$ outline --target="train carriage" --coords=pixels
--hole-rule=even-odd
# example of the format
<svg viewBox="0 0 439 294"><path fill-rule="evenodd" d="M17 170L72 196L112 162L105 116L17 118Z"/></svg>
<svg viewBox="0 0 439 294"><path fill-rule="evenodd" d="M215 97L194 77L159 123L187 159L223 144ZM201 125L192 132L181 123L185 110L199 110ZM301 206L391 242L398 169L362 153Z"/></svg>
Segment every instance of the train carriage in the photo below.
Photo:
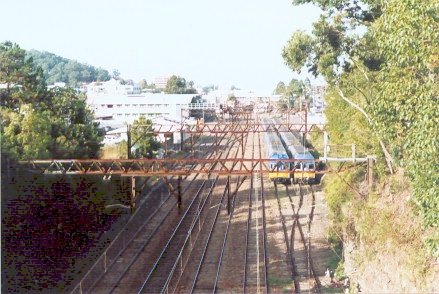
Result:
<svg viewBox="0 0 439 294"><path fill-rule="evenodd" d="M266 155L268 159L289 159L288 153L286 151L277 133L273 132L266 132L265 135L265 139ZM270 180L275 181L286 183L290 183L290 163L286 162L272 161L274 162L269 162L269 168L273 171L268 174Z"/></svg>
<svg viewBox="0 0 439 294"><path fill-rule="evenodd" d="M285 149L287 149L289 157L292 159L302 160L300 162L296 162L293 167L294 171L293 176L293 182L302 182L311 183L315 181L316 175L315 170L316 164L314 156L306 149L302 143L302 135L298 132L279 132L281 138ZM280 124L280 119L274 119L276 124Z"/></svg>

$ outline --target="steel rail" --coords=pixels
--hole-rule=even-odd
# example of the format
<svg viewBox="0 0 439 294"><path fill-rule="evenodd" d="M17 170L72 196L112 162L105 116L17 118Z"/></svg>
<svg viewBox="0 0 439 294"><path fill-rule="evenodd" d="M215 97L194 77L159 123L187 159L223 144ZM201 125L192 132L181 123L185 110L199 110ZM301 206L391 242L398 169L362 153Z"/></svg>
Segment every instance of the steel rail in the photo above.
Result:
<svg viewBox="0 0 439 294"><path fill-rule="evenodd" d="M228 179L226 184L219 204L211 227L209 233L205 246L204 246L202 255L198 264L194 279L191 286L190 293L193 293L203 264L206 253L210 244L214 229L215 229L220 210L228 188L229 183L229 179ZM237 149L235 154L235 158L236 157L239 151L239 149ZM231 150L230 148L229 151L227 155L227 157ZM237 186L236 191L240 188L238 187Z"/></svg>
<svg viewBox="0 0 439 294"><path fill-rule="evenodd" d="M195 288L196 282L197 284L199 274L201 270L204 260L207 251L211 240L212 234L216 226L218 217L224 200L227 192L227 187L225 187L219 203L217 206L217 208L213 222L213 223L210 229L207 241L203 249L203 252L196 271L189 293L193 293Z"/></svg>
<svg viewBox="0 0 439 294"><path fill-rule="evenodd" d="M299 212L303 204L303 197L302 186L303 185L299 184L300 202L297 211L295 211L294 206L288 187L286 187L287 194L289 198L293 211L292 217L294 221L291 234L291 241L294 245L295 226L297 225L301 241L302 241L307 257L309 263L308 266L309 273L313 278L315 283L315 287L318 293L322 293L321 283L318 277L315 272L314 264L312 259L311 252L310 243L306 241L305 235L303 231L302 226L300 219ZM314 207L315 203L315 199L313 196L313 203L311 207L311 211L308 217L308 228L310 233L310 228L313 217ZM314 196L314 194L311 185L310 186L311 191Z"/></svg>
<svg viewBox="0 0 439 294"><path fill-rule="evenodd" d="M82 285L84 281L88 276L95 268L98 264L100 260L106 256L107 250L116 244L125 232L125 227L119 231L119 232L106 248L102 254L98 257L96 261L90 268L87 272L70 292L70 293L74 293L75 291L79 291L80 293L85 292ZM90 287L89 286L90 290L94 288L96 284L105 274L109 270L105 270L104 272L100 274L98 278L94 280L94 281ZM146 198L152 197L152 193L162 185L158 184L155 184L156 188L155 186L148 194L150 195ZM169 196L153 213L148 219L152 218L155 214L165 203L169 198ZM117 254L118 257L126 248L126 246L120 250ZM115 261L114 261L108 265L108 269L111 268ZM139 210L138 209L130 219L134 218ZM128 243L131 241L127 242Z"/></svg>
<svg viewBox="0 0 439 294"><path fill-rule="evenodd" d="M189 242L191 242L191 236L194 229L198 221L200 228L201 226L201 215L204 211L205 206L208 200L211 196L213 192L214 187L219 177L218 175L214 181L214 185L211 186L207 196L205 197L202 206L197 209L197 213L187 233L186 239L181 247L181 249L178 254L173 266L164 285L162 286L161 293L169 293L169 287L171 280L180 261L181 266L181 270L180 275L182 274L186 266L187 262L183 265L183 252ZM194 238L197 238L200 231L199 229L197 236Z"/></svg>
<svg viewBox="0 0 439 294"><path fill-rule="evenodd" d="M137 251L137 252L131 260L126 268L116 281L110 291L110 293L113 293L114 291L118 286L120 282L125 275L135 262L140 254L141 254L143 250L149 243L152 239L155 234L166 219L169 214L173 211L177 205L177 202L176 202L161 220L159 224L156 226L151 234L146 240L142 242L141 249ZM145 221L145 223L136 231L136 235L127 243L131 243L138 235L147 223L147 221ZM192 184L196 177L194 177L194 179L186 186L184 191L182 192L184 193L188 190L191 184ZM168 198L171 197L169 194ZM120 253L119 256L121 255Z"/></svg>
<svg viewBox="0 0 439 294"><path fill-rule="evenodd" d="M177 204L178 203L175 203L160 222L154 229L150 236L144 241L142 243L141 248L130 261L128 265L122 273L114 284L110 291L111 294L118 286L120 282L134 263L143 250L149 243L152 238L155 234L161 225L166 219L166 218L173 210ZM130 240L128 244L132 242L135 238L137 238L140 232L148 222L149 221L145 221L141 227L137 230L135 234ZM189 184L184 188L183 193L184 195L189 188L198 176L200 174L196 174ZM209 157L213 156L213 152L209 156ZM127 250L127 245L124 249L122 250ZM96 285L97 280L93 285L94 288L95 283ZM122 253L122 252L118 255L119 257ZM116 262L116 258L113 263ZM101 277L103 276L102 274Z"/></svg>
<svg viewBox="0 0 439 294"><path fill-rule="evenodd" d="M195 202L204 186L207 181L208 180L204 180L200 188L197 192L195 197L193 198L181 219L177 225L167 243L164 247L162 251L156 261L151 270L144 281L141 287L138 291L138 293L141 293L145 287L154 272L157 268L159 264L159 262L166 251L181 225L185 219L186 216L192 206ZM225 136L223 136L221 140L222 141L223 140ZM230 139L229 139L227 145L230 141ZM222 152L221 153L219 156L221 156Z"/></svg>
<svg viewBox="0 0 439 294"><path fill-rule="evenodd" d="M240 186L245 181L246 177L244 177L239 185L238 184L234 193L233 192L234 196L232 202L230 215L229 216L225 234L223 240L220 256L218 263L217 272L214 283L212 292L215 293L217 288L217 284L219 279L220 272L222 264L222 260L223 258L229 230L232 218L234 213L234 209L236 197L236 193L238 190Z"/></svg>
<svg viewBox="0 0 439 294"><path fill-rule="evenodd" d="M88 276L95 268L99 263L100 259L106 259L107 251L108 249L115 245L126 231L126 226L129 225L131 220L136 216L140 209L138 209L131 217L128 222L125 226L115 237L105 250L99 257L96 261L89 269L87 272L70 292L70 293L74 293L76 291L83 292L83 287L82 285L84 281ZM99 280L107 273L109 269L111 269L113 265L116 261L119 256L125 251L127 247L138 234L141 228L143 228L146 224L165 203L169 198L168 196L162 203L153 213L152 217L149 217L147 221L143 222L142 226L136 231L131 239L127 243L124 239L124 245L122 249L117 253L117 256L109 265L105 262L107 268L93 281L91 287L90 285L90 290L94 288ZM154 184L154 185L145 200L151 196L152 198L151 193L161 186L160 184ZM141 206L145 205L146 201L144 201ZM195 175L194 180L197 176L199 175ZM211 154L209 157L213 156Z"/></svg>
<svg viewBox="0 0 439 294"><path fill-rule="evenodd" d="M265 292L269 293L268 269L269 263L268 259L267 240L266 216L265 207L264 183L262 175L261 174L260 181L261 191L262 207L263 229L263 243L264 265L264 270ZM258 138L259 150L260 157L262 157L262 152L260 134L258 134Z"/></svg>
<svg viewBox="0 0 439 294"><path fill-rule="evenodd" d="M245 261L244 268L243 289L243 293L246 293L247 279L248 258L248 252L249 240L252 212L252 203L253 183L253 175L250 179L250 187L248 195L248 215L246 231L245 246ZM253 142L252 157L254 157L254 139Z"/></svg>
<svg viewBox="0 0 439 294"><path fill-rule="evenodd" d="M239 182L240 178L239 176L237 180L237 184L234 194L233 192L234 197L233 198L230 212L224 236L220 255L218 262L217 272L214 283L212 292L215 293L216 291L220 273L221 271L222 262L225 250L229 230L232 218L233 218L236 198L237 193L239 188L245 180L246 178L245 176L242 180L240 184ZM247 142L248 136L246 136L246 144ZM240 148L244 148L245 144ZM228 185L230 184L228 178ZM237 154L239 150L239 148L238 147Z"/></svg>
<svg viewBox="0 0 439 294"><path fill-rule="evenodd" d="M150 270L140 288L137 292L138 293L142 293L150 279L156 270L158 266L160 261L173 240L176 235L182 224L186 219L186 217L189 213L189 212L196 200L200 195L207 181L208 180L204 180L193 198L189 204L182 217L176 226L174 230L160 254L153 265L152 269Z"/></svg>
<svg viewBox="0 0 439 294"><path fill-rule="evenodd" d="M117 287L121 280L134 263L139 255L141 254L143 249L148 245L150 241L166 218L173 210L177 204L176 202L165 215L159 223L153 230L150 235L146 240L142 242L141 247L130 261L128 265L122 273L115 282L110 290L111 294ZM145 221L143 223L136 231L131 239L127 243L127 245L123 248L121 250L117 256L119 257L125 252L129 245L133 240L139 236L139 234L143 229L149 222L149 221L161 208L171 196L169 195L162 203L158 209L154 213L154 215L149 218ZM104 276L104 274L110 270L117 260L117 258L115 258L109 267L107 271L100 275L100 277L95 281L91 287L92 290L98 281ZM189 184L184 188L183 193L187 191L194 181L198 176L198 174L196 174ZM210 154L209 157L210 157L214 154Z"/></svg>
<svg viewBox="0 0 439 294"><path fill-rule="evenodd" d="M294 283L295 292L298 293L300 292L300 285L298 280L297 279L297 273L296 271L294 258L292 254L291 247L291 245L288 238L288 233L287 231L285 218L282 212L282 209L279 195L278 194L277 183L275 182L274 181L275 193L278 205L279 212L283 230L285 243L287 248L288 263L289 263L292 276Z"/></svg>
<svg viewBox="0 0 439 294"><path fill-rule="evenodd" d="M166 291L167 294L170 290L167 288L171 281L171 279L177 263L178 263L178 257L173 268L168 276L168 278L165 284L162 288L162 293ZM190 257L188 257L188 259L182 268L182 270L179 277L177 281L173 293L177 289L180 279L185 269ZM227 190L227 186L226 185L223 195L217 208L217 214L219 213L224 197L225 194ZM228 145L231 141L232 143L232 147L236 142L236 140L231 140L233 139L229 138L227 143ZM227 158L230 153L231 149L230 147L227 152L226 157ZM199 269L202 267L199 264L196 276L198 276ZM212 193L214 188L217 186L213 185L211 189L210 193ZM208 237L208 241L206 242L209 242L210 237L212 232L212 229ZM217 217L217 216L216 215L213 225L214 227ZM194 219L193 224L194 226L196 223L196 219ZM219 176L217 176L215 180L215 184L219 177ZM184 244L180 252L181 253L184 249ZM201 261L201 263L204 258L204 251ZM224 135L220 141L224 139L225 135ZM238 150L235 155L235 157L238 153ZM206 218L203 223L204 226L204 224L206 220ZM209 243L206 243L206 248L208 244ZM222 154L221 152L220 157ZM201 214L201 212L198 213Z"/></svg>

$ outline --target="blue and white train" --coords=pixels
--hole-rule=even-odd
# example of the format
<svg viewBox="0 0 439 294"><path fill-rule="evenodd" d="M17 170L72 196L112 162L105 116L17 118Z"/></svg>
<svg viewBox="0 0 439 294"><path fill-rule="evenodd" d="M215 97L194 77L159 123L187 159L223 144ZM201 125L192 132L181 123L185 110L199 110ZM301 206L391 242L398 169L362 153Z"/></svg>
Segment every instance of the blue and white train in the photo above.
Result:
<svg viewBox="0 0 439 294"><path fill-rule="evenodd" d="M272 131L273 132L265 132L265 140L266 154L268 159L289 159L289 156L285 149L283 144L280 138L276 132ZM269 163L269 167L271 171L268 175L270 180L285 183L291 183L290 174L291 166L289 162L274 161ZM264 124L271 124L271 119L263 119Z"/></svg>
<svg viewBox="0 0 439 294"><path fill-rule="evenodd" d="M301 134L298 132L289 132L285 130L286 129L282 125L279 133L285 148L287 151L290 158L292 159L301 160L297 162L296 161L292 167L294 169L293 178L293 182L300 182L311 183L315 181L316 177L315 166L316 168L316 162L314 157L305 147L302 138ZM280 125L281 121L278 119L273 119L276 125Z"/></svg>

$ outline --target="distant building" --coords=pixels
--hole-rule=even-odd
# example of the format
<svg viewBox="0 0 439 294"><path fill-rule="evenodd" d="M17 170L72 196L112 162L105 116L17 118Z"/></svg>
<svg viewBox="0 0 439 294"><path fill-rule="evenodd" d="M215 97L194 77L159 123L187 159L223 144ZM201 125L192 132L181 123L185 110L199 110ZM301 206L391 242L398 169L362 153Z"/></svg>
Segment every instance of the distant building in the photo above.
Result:
<svg viewBox="0 0 439 294"><path fill-rule="evenodd" d="M171 75L164 75L166 76L161 76L155 77L153 82L157 89L165 89L168 81L171 77Z"/></svg>
<svg viewBox="0 0 439 294"><path fill-rule="evenodd" d="M58 88L56 87L60 88L64 88L66 87L66 83L64 82L57 82L52 85L48 85L47 88L49 89Z"/></svg>
<svg viewBox="0 0 439 294"><path fill-rule="evenodd" d="M310 96L312 100L311 111L315 113L322 113L323 109L326 107L325 98L327 87L328 86L322 85L324 86L318 85L312 85L310 89Z"/></svg>
<svg viewBox="0 0 439 294"><path fill-rule="evenodd" d="M104 125L111 125L115 127L125 124L132 123L141 116L149 119L157 117L165 117L174 118L181 121L182 109L187 109L193 98L197 94L157 94L147 93L140 95L123 95L119 94L107 95L94 95L88 96L88 102L95 114L96 120L105 120Z"/></svg>
<svg viewBox="0 0 439 294"><path fill-rule="evenodd" d="M82 91L86 92L88 97L90 96L109 95L113 95L117 94L122 95L136 95L141 94L141 89L139 85L135 84L121 84L120 80L111 79L109 81L103 82L93 82L89 84L83 85L81 88Z"/></svg>

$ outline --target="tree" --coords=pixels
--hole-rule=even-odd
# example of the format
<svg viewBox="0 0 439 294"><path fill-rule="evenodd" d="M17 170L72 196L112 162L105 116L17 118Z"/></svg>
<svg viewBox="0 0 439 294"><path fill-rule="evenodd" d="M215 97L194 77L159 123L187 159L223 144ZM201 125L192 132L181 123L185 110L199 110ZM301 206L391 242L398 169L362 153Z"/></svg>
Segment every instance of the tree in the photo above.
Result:
<svg viewBox="0 0 439 294"><path fill-rule="evenodd" d="M120 73L117 69L113 69L112 75L112 79L113 78L117 80L120 78Z"/></svg>
<svg viewBox="0 0 439 294"><path fill-rule="evenodd" d="M136 151L135 152L137 158L155 158L155 152L160 149L161 145L156 139L154 135L151 134L152 130L152 122L143 116L141 116L138 120L134 121L131 130L131 134L132 138L135 142L134 147Z"/></svg>
<svg viewBox="0 0 439 294"><path fill-rule="evenodd" d="M85 95L76 93L73 89L56 88L50 91L52 103L51 111L52 119L52 136L53 140L51 150L54 157L59 158L92 158L97 156L103 136L99 130L98 123L93 122L93 115L87 104Z"/></svg>
<svg viewBox="0 0 439 294"><path fill-rule="evenodd" d="M1 117L2 121L1 130L6 139L2 141L2 157L8 157L14 159L45 158L49 157L68 158L85 158L97 156L103 136L98 129L98 124L94 123L92 113L87 105L85 96L70 88L47 90L42 69L34 65L32 58L26 58L25 53L18 45L8 42L0 43L0 83L6 83L6 88L0 90L2 98L1 111Z"/></svg>
<svg viewBox="0 0 439 294"><path fill-rule="evenodd" d="M41 67L43 71L46 83L51 84L58 82L63 82L70 86L75 87L80 83L87 82L87 83L95 81L106 81L110 79L110 76L107 70L98 68L59 56L45 51L41 52L36 50L31 50L26 52L26 58L32 58L33 64L37 67Z"/></svg>
<svg viewBox="0 0 439 294"><path fill-rule="evenodd" d="M143 79L139 81L139 85L141 89L146 89L148 85L146 80L144 79Z"/></svg>
<svg viewBox="0 0 439 294"><path fill-rule="evenodd" d="M273 92L274 95L281 95L285 94L286 88L285 83L282 81L280 81L277 85L274 91Z"/></svg>
<svg viewBox="0 0 439 294"><path fill-rule="evenodd" d="M19 114L9 109L3 108L1 112L1 118L3 122L1 132L3 136L2 141L2 155L7 156L11 158L30 159L38 158L43 159L50 157L51 131L51 124L47 112L34 111L31 105L23 105Z"/></svg>
<svg viewBox="0 0 439 294"><path fill-rule="evenodd" d="M34 66L32 58L26 58L25 51L16 44L14 44L8 41L0 44L0 83L6 85L6 88L0 90L1 105L13 109L19 109L20 105L32 103L34 104L44 103L46 87L43 74L42 69Z"/></svg>
<svg viewBox="0 0 439 294"><path fill-rule="evenodd" d="M188 88L185 79L181 77L173 75L174 76L171 76L167 82L165 89L165 93L172 94L195 94L196 90L192 88L193 87ZM191 85L193 86L193 81Z"/></svg>
<svg viewBox="0 0 439 294"><path fill-rule="evenodd" d="M389 172L393 172L393 166L397 165L404 168L413 185L413 199L423 217L425 228L439 228L439 222L439 187L439 130L437 98L439 32L437 28L437 5L435 0L416 2L409 0L389 0L385 1L365 0L361 1L351 0L336 1L318 0L293 0L296 4L313 3L325 10L319 21L315 23L313 33L295 32L281 53L289 67L298 72L305 67L315 76L322 75L330 86L329 92L333 99L345 104L361 116L364 121L363 128L369 129L368 144L363 138L352 136L358 143L362 141L365 148L369 144L381 146L382 155L386 158ZM439 232L431 239L427 239L433 251L439 254ZM348 126L352 126L351 117L345 116L340 118ZM328 120L334 115L339 115L339 109L336 114L329 113Z"/></svg>

